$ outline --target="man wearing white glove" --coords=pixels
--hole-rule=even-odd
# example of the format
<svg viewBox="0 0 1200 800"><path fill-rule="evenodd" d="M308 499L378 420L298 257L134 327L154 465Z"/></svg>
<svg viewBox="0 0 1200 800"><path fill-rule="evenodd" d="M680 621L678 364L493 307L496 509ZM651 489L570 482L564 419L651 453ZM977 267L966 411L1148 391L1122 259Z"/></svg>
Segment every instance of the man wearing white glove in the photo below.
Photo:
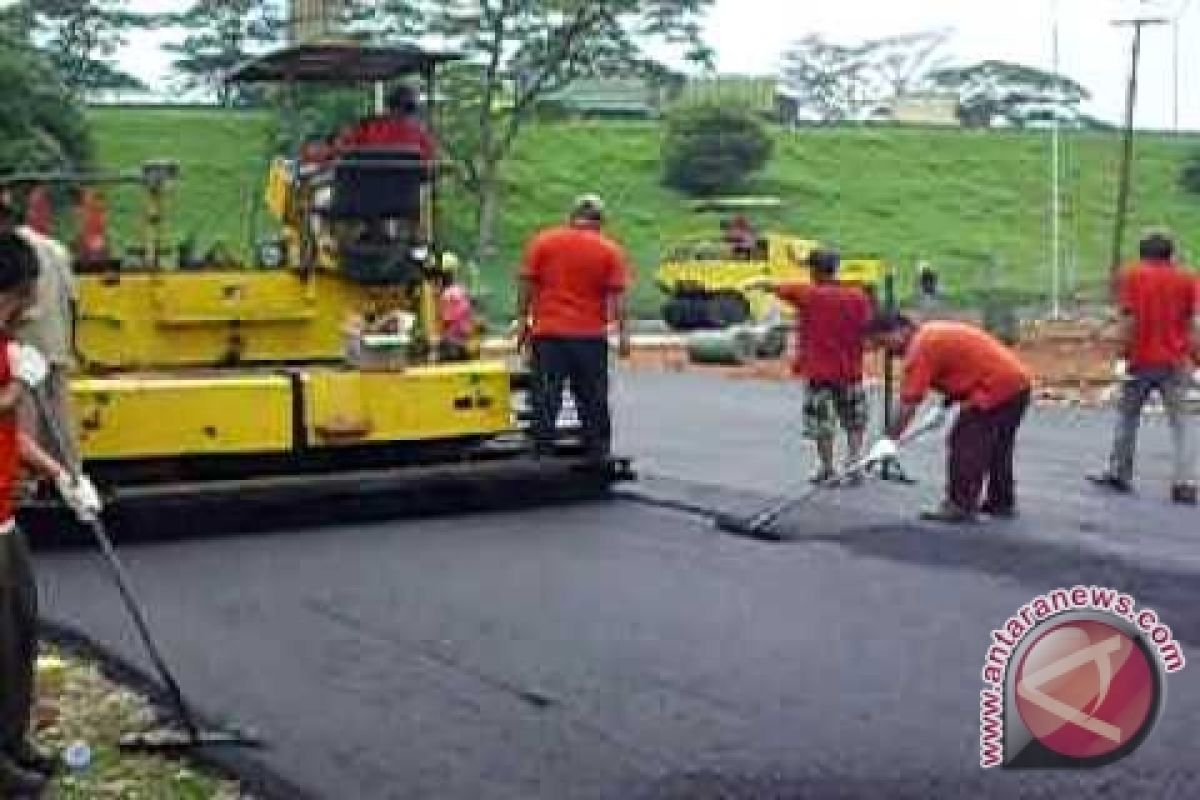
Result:
<svg viewBox="0 0 1200 800"><path fill-rule="evenodd" d="M920 326L901 315L887 315L872 322L868 329L870 340L906 361L900 393L901 406L897 418L888 425L887 438L875 446L880 456L895 452L895 443L909 427L927 395L933 390L945 398L940 406L957 405L961 408L948 438L946 495L939 507L921 513L922 519L951 523L970 522L979 511L1002 519L1016 515L1014 456L1017 433L1031 398L1032 377L1015 353L987 333L971 325L955 322L928 322ZM918 424L922 428L944 423L946 409L935 406Z"/></svg>
<svg viewBox="0 0 1200 800"><path fill-rule="evenodd" d="M0 796L36 795L46 782L45 769L52 763L26 740L33 695L33 670L37 649L37 591L29 549L15 522L15 487L21 466L59 486L66 500L78 512L99 513L99 502L89 482L72 479L70 472L44 452L33 439L19 430L17 412L26 395L46 378L46 362L35 348L13 342L10 335L32 304L37 274L37 257L25 241L12 232L0 234L0 454Z"/></svg>
<svg viewBox="0 0 1200 800"><path fill-rule="evenodd" d="M1126 374L1122 376L1116 427L1107 470L1086 476L1091 482L1106 489L1124 493L1132 491L1138 431L1144 405L1155 391L1161 396L1172 435L1174 458L1171 497L1174 503L1193 505L1197 503L1196 467L1193 438L1186 400L1191 356L1200 352L1200 306L1195 279L1175 261L1175 242L1163 233L1152 233L1144 237L1139 246L1140 262L1120 274L1117 292L1121 314L1120 357Z"/></svg>

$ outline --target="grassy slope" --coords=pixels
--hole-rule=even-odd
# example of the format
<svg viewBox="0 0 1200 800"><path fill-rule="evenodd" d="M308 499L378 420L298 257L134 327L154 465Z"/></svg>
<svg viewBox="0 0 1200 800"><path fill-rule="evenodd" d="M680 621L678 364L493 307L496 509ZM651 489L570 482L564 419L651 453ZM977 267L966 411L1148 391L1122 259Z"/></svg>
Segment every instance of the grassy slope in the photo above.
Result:
<svg viewBox="0 0 1200 800"><path fill-rule="evenodd" d="M953 291L971 295L984 284L985 266L994 256L1003 267L998 284L1034 294L1048 286L1048 135L1032 133L881 129L832 129L780 134L776 157L753 189L783 197L787 208L762 221L836 243L848 253L880 255L899 266L906 287L915 261L926 258L939 267ZM614 210L613 229L630 248L643 278L638 295L640 308L652 314L657 300L649 279L661 247L683 232L716 227L714 221L690 214L684 198L659 186L658 128L636 123L566 123L530 128L508 170L499 262L484 267L488 282L502 299L510 295L508 275L526 237L542 225L560 218L574 196L582 191L601 191ZM264 117L188 111L104 111L93 112L101 160L108 166L130 166L147 157L169 155L182 161L185 178L176 204L176 231L194 231L203 242L218 238L239 246L248 240L248 209L259 195L266 136ZM1111 134L1085 134L1066 138L1064 235L1069 257L1083 285L1098 285L1109 257L1118 144ZM1174 185L1180 162L1199 142L1149 134L1139 139L1130 238L1145 224L1166 224L1186 235L1200 231L1200 199L1185 197ZM452 190L450 224L460 250L470 238L469 208ZM129 228L129 205L117 215L119 228Z"/></svg>

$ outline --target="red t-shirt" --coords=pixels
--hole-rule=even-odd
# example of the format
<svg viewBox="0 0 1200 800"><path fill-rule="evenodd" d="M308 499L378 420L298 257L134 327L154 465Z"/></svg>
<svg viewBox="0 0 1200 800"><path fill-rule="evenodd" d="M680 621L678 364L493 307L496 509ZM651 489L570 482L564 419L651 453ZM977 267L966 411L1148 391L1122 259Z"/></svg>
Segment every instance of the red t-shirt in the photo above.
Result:
<svg viewBox="0 0 1200 800"><path fill-rule="evenodd" d="M411 148L419 152L423 160L431 161L435 158L437 149L435 141L423 124L411 118L396 116L381 116L364 120L341 136L338 141L338 150L343 151L359 147L393 147L398 149Z"/></svg>
<svg viewBox="0 0 1200 800"><path fill-rule="evenodd" d="M1192 325L1197 312L1197 289L1192 276L1172 263L1149 263L1143 262L1127 270L1121 275L1118 287L1119 307L1132 317L1132 348L1128 358L1132 368L1177 368L1186 366L1189 356Z"/></svg>
<svg viewBox="0 0 1200 800"><path fill-rule="evenodd" d="M940 392L953 402L975 409L986 411L1005 403L1032 386L1032 375L1015 353L984 331L969 324L950 321L926 322L916 334L906 354L904 376L901 388L901 398L905 403L918 404L931 389Z"/></svg>
<svg viewBox="0 0 1200 800"><path fill-rule="evenodd" d="M533 336L541 337L592 338L606 336L610 315L609 300L612 295L623 292L629 284L629 272L624 254L620 247L598 231L583 227L563 226L545 231L537 236L528 247L520 275L530 284Z"/></svg>
<svg viewBox="0 0 1200 800"><path fill-rule="evenodd" d="M861 382L863 375L864 331L872 315L871 301L859 287L834 283L803 284L796 283L780 286L778 296L797 309L796 343L793 373L803 375L813 382L849 385Z"/></svg>
<svg viewBox="0 0 1200 800"><path fill-rule="evenodd" d="M0 523L7 523L14 515L14 496L19 473L20 464L17 417L14 410L0 415ZM11 367L7 353L10 340L7 336L0 335L0 389L7 389L13 380Z"/></svg>

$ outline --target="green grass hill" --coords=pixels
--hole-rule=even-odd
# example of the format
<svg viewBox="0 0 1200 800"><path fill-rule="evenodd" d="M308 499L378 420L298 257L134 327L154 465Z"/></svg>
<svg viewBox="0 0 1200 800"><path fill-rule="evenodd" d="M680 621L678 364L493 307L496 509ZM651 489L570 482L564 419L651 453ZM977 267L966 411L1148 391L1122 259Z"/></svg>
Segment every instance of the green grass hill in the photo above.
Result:
<svg viewBox="0 0 1200 800"><path fill-rule="evenodd" d="M828 128L778 132L775 158L750 189L782 198L784 206L756 219L760 226L781 228L835 244L848 255L879 255L898 267L902 291L911 286L915 263L924 259L935 265L956 297L969 302L990 284L1030 297L1045 296L1050 284L1050 146L1048 133L885 128ZM500 314L510 307L511 277L525 240L542 225L561 220L572 198L584 190L603 193L612 211L612 230L628 247L640 275L636 306L642 314L656 315L659 301L651 279L660 251L681 235L716 229L716 219L690 212L688 198L660 186L660 128L654 123L574 122L530 126L508 168L500 234L500 258L481 267ZM269 120L259 114L206 111L103 109L91 113L101 163L110 168L133 167L146 158L171 157L182 162L183 180L171 202L175 238L193 235L202 245L218 240L240 250L270 223L258 208L268 143ZM1113 133L1073 133L1065 137L1062 233L1065 281L1091 291L1101 284L1110 256L1119 141ZM1138 139L1128 241L1132 243L1143 226L1167 225L1179 233L1187 246L1200 232L1200 197L1187 196L1176 184L1183 160L1200 148L1200 138L1147 134ZM460 190L449 187L447 226L453 248L470 252L471 210ZM112 198L117 236L137 235L136 197Z"/></svg>

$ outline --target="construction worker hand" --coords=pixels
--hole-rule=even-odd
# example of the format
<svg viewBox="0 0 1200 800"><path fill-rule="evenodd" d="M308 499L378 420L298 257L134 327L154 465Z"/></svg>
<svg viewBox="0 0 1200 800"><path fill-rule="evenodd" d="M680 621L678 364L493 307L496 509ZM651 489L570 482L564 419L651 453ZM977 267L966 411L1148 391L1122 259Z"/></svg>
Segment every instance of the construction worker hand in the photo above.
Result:
<svg viewBox="0 0 1200 800"><path fill-rule="evenodd" d="M630 335L625 331L621 331L618 338L618 356L622 359L628 359L632 354L632 341Z"/></svg>
<svg viewBox="0 0 1200 800"><path fill-rule="evenodd" d="M103 510L103 504L98 491L90 479L85 475L81 474L77 477L73 477L64 472L57 482L57 489L65 505L72 510L81 521L95 520Z"/></svg>
<svg viewBox="0 0 1200 800"><path fill-rule="evenodd" d="M899 451L897 444L893 439L885 437L881 439L872 446L866 459L867 465L876 465L898 459Z"/></svg>
<svg viewBox="0 0 1200 800"><path fill-rule="evenodd" d="M924 431L933 431L942 428L945 424L948 413L946 406L943 403L939 402L930 406L918 422L918 429Z"/></svg>
<svg viewBox="0 0 1200 800"><path fill-rule="evenodd" d="M10 369L13 377L30 388L35 388L43 382L48 374L49 368L45 359L37 349L29 345L16 342L10 342L7 349Z"/></svg>
<svg viewBox="0 0 1200 800"><path fill-rule="evenodd" d="M741 283L739 288L745 291L765 291L770 290L773 286L773 282L768 278L752 278Z"/></svg>
<svg viewBox="0 0 1200 800"><path fill-rule="evenodd" d="M1126 359L1122 358L1113 363L1113 376L1119 381L1126 381L1129 377L1128 363Z"/></svg>

